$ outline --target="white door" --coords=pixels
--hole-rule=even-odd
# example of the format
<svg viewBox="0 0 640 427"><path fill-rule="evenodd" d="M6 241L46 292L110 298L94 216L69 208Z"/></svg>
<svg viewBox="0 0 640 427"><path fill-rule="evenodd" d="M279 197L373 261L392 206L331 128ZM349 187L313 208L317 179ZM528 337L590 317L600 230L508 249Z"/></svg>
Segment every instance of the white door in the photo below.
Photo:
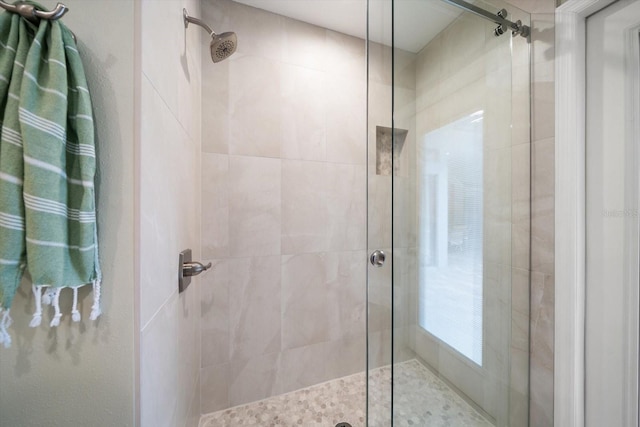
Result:
<svg viewBox="0 0 640 427"><path fill-rule="evenodd" d="M639 218L639 121L640 0L621 0L587 18L587 84L586 201L586 373L585 418L587 427L614 426L638 426L638 348Z"/></svg>

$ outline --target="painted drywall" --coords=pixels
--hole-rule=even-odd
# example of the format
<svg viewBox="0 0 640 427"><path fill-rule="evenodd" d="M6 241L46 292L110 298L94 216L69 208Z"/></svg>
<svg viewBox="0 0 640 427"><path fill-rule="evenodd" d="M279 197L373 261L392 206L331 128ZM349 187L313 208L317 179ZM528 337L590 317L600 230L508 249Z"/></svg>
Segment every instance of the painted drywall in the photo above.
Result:
<svg viewBox="0 0 640 427"><path fill-rule="evenodd" d="M97 132L97 150L99 158L99 175L97 180L100 251L104 276L102 299L103 316L96 322L89 321L92 294L86 290L80 291L80 307L83 319L79 324L71 322L69 314L71 295L62 295L61 303L65 313L59 328L49 330L46 311L42 327L35 329L27 327L34 307L29 284L24 282L11 310L15 321L11 331L14 343L10 349L0 349L0 426L7 427L47 426L135 426L135 325L134 212L134 73L135 5L133 0L121 0L116 3L99 0L64 0L70 11L62 20L76 33L92 96ZM50 0L41 2L48 8L54 7L56 2Z"/></svg>

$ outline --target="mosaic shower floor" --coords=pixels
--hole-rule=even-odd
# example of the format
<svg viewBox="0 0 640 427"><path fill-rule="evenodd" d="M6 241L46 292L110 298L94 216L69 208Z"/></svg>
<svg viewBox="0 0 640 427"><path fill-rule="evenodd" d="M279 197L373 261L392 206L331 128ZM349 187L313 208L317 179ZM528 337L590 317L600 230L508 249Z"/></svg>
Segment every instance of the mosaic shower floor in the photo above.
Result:
<svg viewBox="0 0 640 427"><path fill-rule="evenodd" d="M200 419L200 427L273 426L303 427L312 426L334 427L338 422L348 422L354 427L365 427L365 373L360 373L256 402L205 415ZM395 365L394 426L439 427L491 427L492 425L442 381L415 359ZM391 424L388 420L390 407L389 388L391 370L388 366L371 371L372 397L370 427L385 427Z"/></svg>

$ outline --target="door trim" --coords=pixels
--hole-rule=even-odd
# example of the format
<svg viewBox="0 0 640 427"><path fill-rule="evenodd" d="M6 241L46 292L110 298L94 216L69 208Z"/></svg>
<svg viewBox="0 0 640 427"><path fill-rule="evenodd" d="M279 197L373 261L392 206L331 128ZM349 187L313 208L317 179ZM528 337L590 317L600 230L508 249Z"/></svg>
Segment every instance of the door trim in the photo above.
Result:
<svg viewBox="0 0 640 427"><path fill-rule="evenodd" d="M586 95L586 18L616 0L570 0L556 9L555 95L556 117L555 133L556 137L555 152L555 315L554 362L554 425L570 427L584 427L585 359L585 154Z"/></svg>

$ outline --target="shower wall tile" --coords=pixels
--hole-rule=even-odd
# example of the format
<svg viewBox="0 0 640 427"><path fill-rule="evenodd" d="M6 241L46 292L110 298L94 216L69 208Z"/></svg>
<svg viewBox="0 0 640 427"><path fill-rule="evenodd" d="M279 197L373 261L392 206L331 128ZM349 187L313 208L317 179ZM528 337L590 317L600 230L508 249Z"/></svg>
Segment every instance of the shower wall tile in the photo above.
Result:
<svg viewBox="0 0 640 427"><path fill-rule="evenodd" d="M278 372L278 391L282 393L289 392L326 381L328 379L326 373L326 361L329 354L327 344L322 342L315 344L291 349L283 350L280 362L280 368Z"/></svg>
<svg viewBox="0 0 640 427"><path fill-rule="evenodd" d="M554 19L554 14L532 15L532 35L533 41L531 49L533 62L532 69L532 129L532 140L536 141L554 136L555 126L554 58L555 54Z"/></svg>
<svg viewBox="0 0 640 427"><path fill-rule="evenodd" d="M211 271L204 275L201 280L202 285L201 294L201 316L202 368L214 365L221 365L229 362L230 344L229 324L230 320L229 288L231 284L230 267L231 260L224 259L212 261L213 266Z"/></svg>
<svg viewBox="0 0 640 427"><path fill-rule="evenodd" d="M328 94L330 101L327 105L326 118L326 161L335 163L366 164L366 148L363 143L366 137L366 99L367 89L365 81L351 79L337 78L327 73L324 79L324 91Z"/></svg>
<svg viewBox="0 0 640 427"><path fill-rule="evenodd" d="M327 97L324 85L324 72L299 66L283 65L280 73L281 101L276 105L272 105L272 108L280 108L281 133L281 158L324 161L326 156L326 125Z"/></svg>
<svg viewBox="0 0 640 427"><path fill-rule="evenodd" d="M185 30L182 18L183 6L194 16L200 16L200 2L196 0L167 0L160 8L157 1L147 0L140 3L141 29L141 99L139 175L140 249L140 301L141 411L142 425L193 425L194 414L200 413L200 287L198 278L185 293L178 294L177 287L176 255L185 248L193 248L195 260L200 258L200 241L201 183L200 170L201 134L201 31L192 28Z"/></svg>
<svg viewBox="0 0 640 427"><path fill-rule="evenodd" d="M330 327L328 323L329 296L327 290L327 265L329 261L326 253L315 253L286 256L282 256L282 348L289 349L306 346L330 340Z"/></svg>
<svg viewBox="0 0 640 427"><path fill-rule="evenodd" d="M326 193L326 204L328 211L328 223L325 229L328 239L328 251L362 250L366 249L366 223L367 219L366 182L366 167L362 165L347 165L326 163L326 175L323 180Z"/></svg>
<svg viewBox="0 0 640 427"><path fill-rule="evenodd" d="M272 159L253 157L229 156L229 257L259 256L280 254L281 214L281 161L277 159Z"/></svg>
<svg viewBox="0 0 640 427"><path fill-rule="evenodd" d="M364 40L344 34L329 30L326 30L326 54L323 61L323 70L334 76L334 82L361 80L366 82L366 63L365 59L366 45ZM363 9L363 17L365 12Z"/></svg>
<svg viewBox="0 0 640 427"><path fill-rule="evenodd" d="M554 244L555 234L554 230L555 140L554 70L555 42L554 19L552 1L544 0L545 7L549 8L548 13L536 14L532 15L532 113L532 190L531 259L532 278L531 285L531 327L530 346L531 350L530 365L531 372L530 397L530 426L552 426L554 409L553 383L554 379L553 355L554 351L554 294L555 290L554 275Z"/></svg>
<svg viewBox="0 0 640 427"><path fill-rule="evenodd" d="M180 386L178 372L175 368L179 363L179 355L177 339L178 325L174 318L178 303L178 299L175 295L162 308L155 317L155 321L142 331L140 345L141 368L141 389L140 393L141 426L150 426L173 427L178 425L178 391Z"/></svg>
<svg viewBox="0 0 640 427"><path fill-rule="evenodd" d="M327 62L326 55L328 54L327 39L327 29L312 25L299 21L285 18L284 23L284 39L283 62L315 70L325 70Z"/></svg>
<svg viewBox="0 0 640 427"><path fill-rule="evenodd" d="M280 256L264 257L242 258L229 261L229 277L233 279L233 283L229 285L229 320L230 360L246 359L267 354L281 351L281 303Z"/></svg>
<svg viewBox="0 0 640 427"><path fill-rule="evenodd" d="M230 190L229 179L229 156L204 152L201 159L202 168L202 255L205 259L220 258L225 256L229 249L229 194Z"/></svg>
<svg viewBox="0 0 640 427"><path fill-rule="evenodd" d="M205 60L202 105L203 116L202 241L203 258L213 261L214 269L204 277L201 303L202 341L201 386L202 410L207 413L364 370L365 357L366 233L366 94L364 41L226 0L203 3L203 19L218 31L236 31L241 36L237 53L217 65ZM406 80L412 80L411 65L407 65ZM208 46L203 46L201 55L208 55Z"/></svg>
<svg viewBox="0 0 640 427"><path fill-rule="evenodd" d="M551 138L534 142L532 146L532 173L535 179L532 185L532 247L531 258L532 270L546 274L554 274L554 220L554 195L555 177L554 162L555 138Z"/></svg>
<svg viewBox="0 0 640 427"><path fill-rule="evenodd" d="M449 76L459 72L468 65L484 56L485 52L485 37L478 37L478 34L485 34L485 21L477 19L470 14L465 14L456 20L447 30L442 33L442 49L446 52L455 52L455 54L450 54L441 56L442 66L442 72L444 76Z"/></svg>
<svg viewBox="0 0 640 427"><path fill-rule="evenodd" d="M209 55L209 45L202 44L202 56L205 60L202 63L202 73L207 77L202 80L202 97L207 99L202 99L202 150L206 153L215 153L228 154L229 150L229 124L230 120L228 107L229 103L229 60L218 63L214 63L208 59Z"/></svg>
<svg viewBox="0 0 640 427"><path fill-rule="evenodd" d="M324 183L327 177L327 163L283 160L282 165L282 254L291 254L326 251L328 247L329 206L327 205L326 190L329 186Z"/></svg>
<svg viewBox="0 0 640 427"><path fill-rule="evenodd" d="M263 399L281 393L278 382L278 370L283 353L272 353L255 357L251 359L238 359L231 361L229 366L228 381L229 405L234 406Z"/></svg>
<svg viewBox="0 0 640 427"><path fill-rule="evenodd" d="M141 51L142 71L152 83L155 89L166 103L173 113L177 113L179 96L177 83L180 78L180 55L182 48L186 44L182 13L181 0L168 0L162 8L153 0L143 0L141 4ZM167 37L168 34L180 35L180 37Z"/></svg>
<svg viewBox="0 0 640 427"><path fill-rule="evenodd" d="M280 104L282 91L280 78L282 69L282 65L270 59L254 55L238 56L229 58L229 77L228 81L229 89L229 154L239 155L279 158L281 149L281 121Z"/></svg>
<svg viewBox="0 0 640 427"><path fill-rule="evenodd" d="M555 0L508 0L508 3L513 5L527 12L535 14L548 13L554 13L555 9Z"/></svg>
<svg viewBox="0 0 640 427"><path fill-rule="evenodd" d="M326 277L326 292L328 296L327 317L326 321L329 326L329 340L336 341L361 336L365 333L366 311L366 297L365 292L367 256L365 250L345 252L329 252L326 257L327 262Z"/></svg>
<svg viewBox="0 0 640 427"><path fill-rule="evenodd" d="M229 385L230 366L226 363L221 365L209 366L201 368L201 410L203 414L218 411L229 407L229 397L228 393Z"/></svg>

